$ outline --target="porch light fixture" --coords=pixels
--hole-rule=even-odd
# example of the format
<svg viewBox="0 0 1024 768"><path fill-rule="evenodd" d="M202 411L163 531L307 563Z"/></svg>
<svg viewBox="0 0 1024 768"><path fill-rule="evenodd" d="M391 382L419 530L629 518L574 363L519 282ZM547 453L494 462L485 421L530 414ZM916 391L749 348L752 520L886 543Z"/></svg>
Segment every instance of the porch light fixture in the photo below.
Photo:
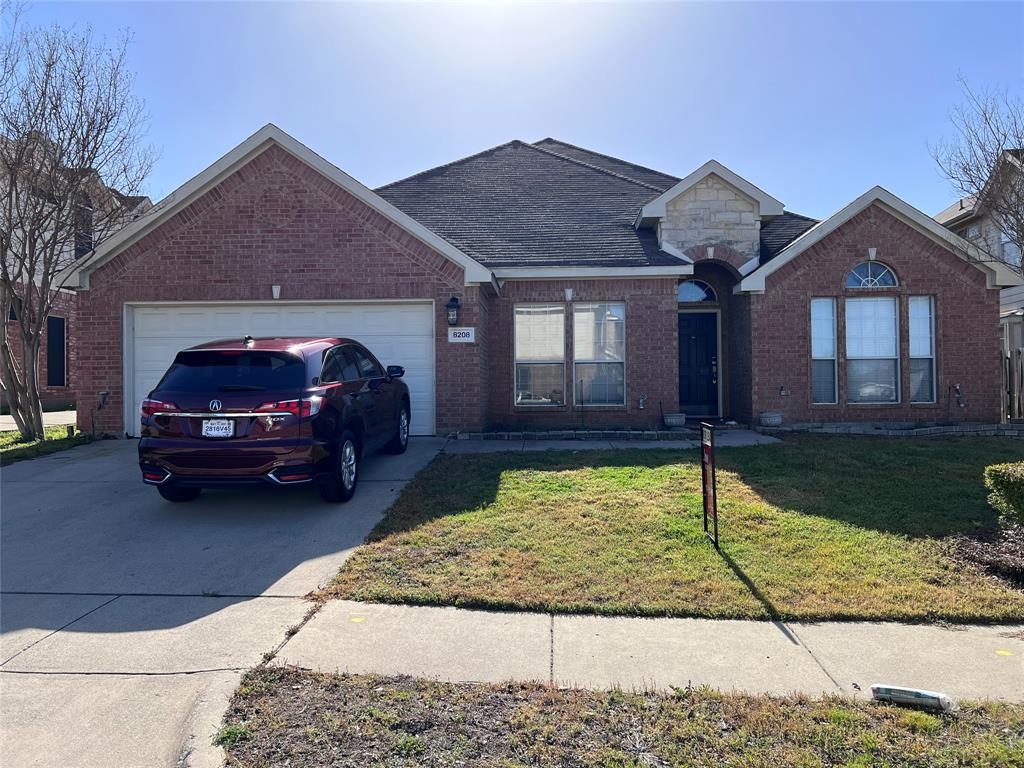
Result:
<svg viewBox="0 0 1024 768"><path fill-rule="evenodd" d="M447 321L449 326L455 326L458 322L458 316L460 305L461 307L460 301L457 297L452 296L445 306L447 313Z"/></svg>

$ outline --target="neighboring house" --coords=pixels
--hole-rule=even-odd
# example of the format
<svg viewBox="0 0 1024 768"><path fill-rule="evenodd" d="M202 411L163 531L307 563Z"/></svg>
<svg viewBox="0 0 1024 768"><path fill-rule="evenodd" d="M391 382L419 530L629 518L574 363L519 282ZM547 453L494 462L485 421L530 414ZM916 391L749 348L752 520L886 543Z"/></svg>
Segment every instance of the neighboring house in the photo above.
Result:
<svg viewBox="0 0 1024 768"><path fill-rule="evenodd" d="M73 290L56 290L52 310L48 317L42 334L38 375L40 399L45 408L75 407L74 371L77 357L75 339L75 316L78 296ZM83 257L93 251L94 219L97 209L106 229L116 229L145 212L152 205L147 197L125 195L116 190L103 185L95 171L89 170L92 179L88 185L89 193L78 208L74 232L68 232L67 249L62 259L69 261ZM19 281L17 294L5 320L8 325L6 337L22 370L24 365L20 333L16 322L20 308L17 300L25 286ZM38 199L47 200L45 190L33 190ZM0 173L0 191L8 189L3 177ZM0 400L7 411L5 395L0 389ZM81 173L68 169L63 169L70 173ZM9 141L1 137L0 141Z"/></svg>
<svg viewBox="0 0 1024 768"><path fill-rule="evenodd" d="M1009 236L998 227L991 214L984 206L979 206L975 197L959 200L935 216L936 221L976 245L993 258L1004 262L1020 271L1022 255L1020 248ZM1024 286L1014 286L1003 289L1000 294L1000 323L1002 330L1003 353L1006 360L1006 409L1013 418L1024 418L1024 394L1021 390L1024 383L1024 355L1020 352L1024 347ZM1024 158L1024 149L1015 149L1005 152L1001 165L1013 173L1021 173L1021 162Z"/></svg>
<svg viewBox="0 0 1024 768"><path fill-rule="evenodd" d="M215 337L253 335L347 335L363 340L384 362L405 365L412 398L414 434L497 428L657 428L664 412L755 421L762 411L779 411L788 423L994 421L1000 419L999 289L1021 282L1011 269L982 261L975 247L878 186L822 222L786 211L778 200L713 160L682 179L550 139L533 144L514 141L371 191L272 124L256 133L78 263L68 279L80 288L79 425L137 435L139 404L180 349Z"/></svg>

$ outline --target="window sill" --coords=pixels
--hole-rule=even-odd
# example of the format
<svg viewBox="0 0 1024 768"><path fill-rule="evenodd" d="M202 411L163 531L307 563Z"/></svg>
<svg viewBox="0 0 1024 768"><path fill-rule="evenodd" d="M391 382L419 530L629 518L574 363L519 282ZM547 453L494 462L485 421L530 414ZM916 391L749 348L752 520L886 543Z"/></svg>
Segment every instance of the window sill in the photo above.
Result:
<svg viewBox="0 0 1024 768"><path fill-rule="evenodd" d="M574 404L574 409L581 410L589 410L593 409L604 410L619 410L624 411L628 410L628 406L625 404L610 404L606 405L598 404Z"/></svg>

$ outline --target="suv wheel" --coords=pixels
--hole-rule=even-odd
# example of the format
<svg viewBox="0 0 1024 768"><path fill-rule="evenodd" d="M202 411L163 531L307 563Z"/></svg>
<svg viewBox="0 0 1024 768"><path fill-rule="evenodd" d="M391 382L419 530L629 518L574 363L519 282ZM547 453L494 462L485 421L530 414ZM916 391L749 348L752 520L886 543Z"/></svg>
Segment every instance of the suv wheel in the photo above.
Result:
<svg viewBox="0 0 1024 768"><path fill-rule="evenodd" d="M185 502L197 499L201 492L201 488L175 486L173 485L168 486L161 485L156 488L160 495L166 500L174 502Z"/></svg>
<svg viewBox="0 0 1024 768"><path fill-rule="evenodd" d="M407 449L409 436L410 422L409 409L407 405L403 403L400 410L397 429L395 434L385 448L388 453L395 454L403 454Z"/></svg>
<svg viewBox="0 0 1024 768"><path fill-rule="evenodd" d="M346 429L339 440L337 452L335 458L335 471L326 477L320 480L319 489L324 500L333 503L341 503L349 501L354 495L358 483L359 459L359 448L354 434Z"/></svg>

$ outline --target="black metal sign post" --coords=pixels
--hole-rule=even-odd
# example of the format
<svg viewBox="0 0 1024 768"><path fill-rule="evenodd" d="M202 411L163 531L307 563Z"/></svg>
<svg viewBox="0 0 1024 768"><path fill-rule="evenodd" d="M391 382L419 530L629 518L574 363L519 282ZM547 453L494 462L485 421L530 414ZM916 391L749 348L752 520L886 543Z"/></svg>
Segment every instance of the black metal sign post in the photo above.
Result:
<svg viewBox="0 0 1024 768"><path fill-rule="evenodd" d="M701 447L702 487L703 492L704 532L714 545L719 550L716 477L714 447L714 427L707 423L700 423Z"/></svg>

